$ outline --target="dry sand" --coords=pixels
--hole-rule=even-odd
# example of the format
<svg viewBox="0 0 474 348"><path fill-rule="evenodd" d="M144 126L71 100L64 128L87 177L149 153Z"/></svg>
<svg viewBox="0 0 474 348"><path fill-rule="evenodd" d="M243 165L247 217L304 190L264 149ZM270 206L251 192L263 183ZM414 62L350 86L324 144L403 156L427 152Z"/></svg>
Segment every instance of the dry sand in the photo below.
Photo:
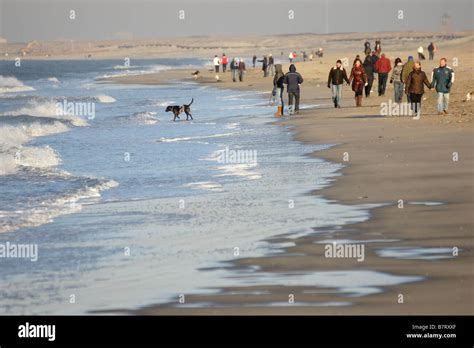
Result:
<svg viewBox="0 0 474 348"><path fill-rule="evenodd" d="M471 33L454 39L438 42L439 51L437 57L446 56L451 64L456 57L460 65L455 67L456 79L451 95L450 114L446 116L436 116L435 92L427 91L422 120L416 121L408 117L388 117L380 115L382 103L393 97L393 87L389 86L385 97L374 96L363 101L364 108L356 108L350 88L344 86L342 110L331 107L330 92L326 87L328 71L336 59L347 57L351 63L368 35L351 34L319 38L313 36L285 38L286 46L291 39L306 49L311 41L316 48L323 41L326 54L322 61L297 62L296 66L305 78L302 88L302 103L320 106L277 121L278 126L291 127L297 140L317 144L339 144L330 149L310 155L345 164L342 174L329 188L312 192L346 204L383 203L387 206L373 209L369 221L344 227L337 232L330 233L319 231L312 236L296 239L296 245L276 256L257 258L244 258L230 264L237 268L256 266L267 272L349 270L372 270L398 275L412 275L425 277L425 281L385 287L382 293L348 299L332 289L276 286L221 289L217 295L186 295L187 304L205 304L198 308L179 307L178 302L141 309L138 314L353 314L473 314L473 212L474 185L473 130L474 102L462 102L466 92L473 90L473 37ZM349 259L328 259L324 257L324 245L316 242L329 238L360 240L398 240L394 242L365 243L365 259L362 263ZM386 247L423 247L459 248L459 256L443 260L398 259L378 256L376 250ZM260 69L249 69L242 83L230 81L230 73L220 74L221 82L215 82L215 73L203 70L199 82L217 87L248 90L270 91L272 87L271 78L263 79ZM410 40L405 38L413 34L399 34L382 39L384 51L392 61L398 55L405 61L408 55L416 55L416 49L422 41L426 48L426 37ZM192 80L190 69L184 69L115 79L111 82L130 83L165 84L171 81ZM241 47L227 52L230 57L252 50L267 51L266 45L275 50L281 40L277 38L266 41L258 47L255 39L237 41ZM351 306L337 307L297 306L304 303L316 303L350 300ZM210 56L221 51L211 45L206 49L190 50L189 56ZM295 295L295 305L271 307L265 305L272 302L287 303L289 293ZM436 65L436 61L423 61L423 69L429 73ZM263 295L242 295L237 292L256 290L269 292ZM442 202L442 205L413 205L408 202ZM459 153L459 161L452 161L453 152ZM349 161L342 162L344 152L349 153ZM404 304L397 303L400 293L404 298ZM397 203L402 198L405 207L398 208ZM287 241L283 237L278 242Z"/></svg>

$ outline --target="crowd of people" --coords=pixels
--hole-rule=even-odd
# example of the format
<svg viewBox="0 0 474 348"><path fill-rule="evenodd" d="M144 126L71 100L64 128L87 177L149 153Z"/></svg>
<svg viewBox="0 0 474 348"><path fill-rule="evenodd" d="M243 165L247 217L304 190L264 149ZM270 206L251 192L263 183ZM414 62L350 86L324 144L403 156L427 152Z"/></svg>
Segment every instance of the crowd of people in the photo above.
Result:
<svg viewBox="0 0 474 348"><path fill-rule="evenodd" d="M385 96L387 83L393 84L394 98L395 103L402 103L404 94L414 114L414 119L420 119L421 113L421 105L425 86L430 90L434 88L438 95L437 108L439 114L447 114L451 87L454 81L454 72L452 68L448 67L446 58L440 58L438 67L431 73L431 83L422 68L420 61L424 59L423 48L418 49L419 58L416 62L413 57L409 55L405 64L398 56L393 63L393 68L391 61L382 51L381 40L377 39L373 51L369 41L364 43L364 49L365 57L363 61L358 54L354 60L349 75L346 71L341 60L337 60L335 66L330 69L327 83L327 87L331 89L334 108L341 108L342 102L342 89L344 82L351 87L354 94L356 107L361 107L364 94L366 98L370 97L374 81L376 76L378 83L377 88L378 96ZM255 55L252 59L253 69L258 61L262 65L263 77L273 77L273 95L278 104L275 116L282 116L284 112L284 94L285 84L287 89L289 114L299 113L300 95L300 86L304 81L302 75L296 71L296 66L292 63L297 56L293 50L288 57L290 62L289 71L284 73L281 64L276 64L272 55L264 56L259 61ZM243 80L246 69L244 59L234 58L230 62L230 68L234 82ZM226 72L229 61L224 53L220 58L216 55L214 59L215 72L219 73L220 64L222 66L222 72ZM434 59L434 53L438 50L432 41L428 47L430 61ZM323 51L320 47L315 56L323 57ZM314 58L312 52L310 58ZM307 54L303 53L302 58Z"/></svg>

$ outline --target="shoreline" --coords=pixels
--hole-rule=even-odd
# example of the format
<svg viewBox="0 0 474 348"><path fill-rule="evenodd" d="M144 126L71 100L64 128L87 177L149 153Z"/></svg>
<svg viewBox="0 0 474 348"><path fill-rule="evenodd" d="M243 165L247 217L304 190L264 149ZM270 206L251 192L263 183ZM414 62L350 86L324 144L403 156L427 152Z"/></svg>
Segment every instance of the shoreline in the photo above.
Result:
<svg viewBox="0 0 474 348"><path fill-rule="evenodd" d="M364 245L369 249L363 267L398 275L418 275L424 277L423 281L384 287L382 292L353 299L352 305L345 307L326 307L298 306L298 302L303 304L315 302L315 296L307 293L307 287L291 287L297 299L293 306L269 308L264 302L286 301L289 290L281 286L220 289L220 293L213 295L187 295L188 302L212 303L210 307L188 308L174 304L153 305L131 312L136 314L155 315L248 314L252 315L293 314L472 314L474 308L472 295L473 273L471 266L474 260L472 252L473 242L468 233L474 225L468 214L473 208L473 188L470 171L474 162L471 154L472 144L472 105L451 101L451 107L456 114L443 117L433 115L433 95L427 95L426 114L418 124L409 117L379 117L379 102L388 98L374 97L364 100L365 107L357 109L349 105L354 104L347 87L343 96L344 107L338 110L322 107L302 110L300 115L275 121L276 125L289 127L296 140L311 144L338 143L334 147L308 155L341 164L343 152L353 153L349 162L330 186L310 193L346 204L389 204L383 207L371 208L369 221L344 226L339 232L326 234L320 231L309 237L291 239L297 245L286 249L282 255L228 261L239 269L255 266L269 272L322 270L356 268L361 266L351 260L328 260L322 256L323 248L314 243L327 238L348 239L356 241L377 240ZM227 80L231 73L221 74L228 78L217 84L210 73L197 82L221 88L264 92L271 89L270 78L263 84L259 69L251 69L243 83L233 83ZM460 249L459 256L446 259L423 260L423 253L414 256L419 258L379 257L380 250L388 250L395 246L410 252L444 249L443 253L430 256L446 256L446 249L456 247ZM302 103L330 102L329 93L324 93L324 81L309 78L305 80ZM160 81L178 81L190 79L188 69L159 72ZM463 155L464 161L454 168L449 150L442 152L447 143ZM240 291L268 291L270 287L270 296L231 295ZM317 302L348 298L331 294L317 295ZM292 259L285 254L302 253L307 256ZM454 172L460 180L446 182ZM398 199L404 199L404 209L398 209ZM399 294L404 295L404 304L397 303ZM128 83L139 83L139 77L134 76ZM252 307L239 307L239 303L252 304ZM397 175L393 173L401 169L407 172ZM297 63L297 67L316 63L307 63ZM390 185L390 180L397 180L397 185ZM423 134L423 140L417 139L418 134ZM374 175L373 179L367 178L367 173ZM280 237L279 242L291 240ZM447 236L455 242L446 242ZM317 265L311 265L311 260L317 261ZM393 93L390 87L386 95ZM425 177L422 173L434 173Z"/></svg>

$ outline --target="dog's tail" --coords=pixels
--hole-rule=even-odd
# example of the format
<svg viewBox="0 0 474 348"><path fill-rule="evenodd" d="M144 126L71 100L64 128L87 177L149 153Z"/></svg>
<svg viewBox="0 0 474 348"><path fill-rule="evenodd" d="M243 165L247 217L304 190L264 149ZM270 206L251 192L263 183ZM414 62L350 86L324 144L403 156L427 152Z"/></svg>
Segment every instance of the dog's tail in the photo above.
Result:
<svg viewBox="0 0 474 348"><path fill-rule="evenodd" d="M192 98L191 102L186 106L189 106L193 103L194 99Z"/></svg>

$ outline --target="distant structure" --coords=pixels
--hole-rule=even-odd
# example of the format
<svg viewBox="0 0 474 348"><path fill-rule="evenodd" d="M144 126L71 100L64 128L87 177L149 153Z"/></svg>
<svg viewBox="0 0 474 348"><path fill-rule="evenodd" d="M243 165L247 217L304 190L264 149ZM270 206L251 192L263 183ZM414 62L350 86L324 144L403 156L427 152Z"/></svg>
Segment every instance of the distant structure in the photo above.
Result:
<svg viewBox="0 0 474 348"><path fill-rule="evenodd" d="M0 44L6 44L7 42L7 40L1 37L0 38Z"/></svg>
<svg viewBox="0 0 474 348"><path fill-rule="evenodd" d="M453 34L452 18L448 13L444 13L441 17L441 31L446 34L449 35Z"/></svg>

